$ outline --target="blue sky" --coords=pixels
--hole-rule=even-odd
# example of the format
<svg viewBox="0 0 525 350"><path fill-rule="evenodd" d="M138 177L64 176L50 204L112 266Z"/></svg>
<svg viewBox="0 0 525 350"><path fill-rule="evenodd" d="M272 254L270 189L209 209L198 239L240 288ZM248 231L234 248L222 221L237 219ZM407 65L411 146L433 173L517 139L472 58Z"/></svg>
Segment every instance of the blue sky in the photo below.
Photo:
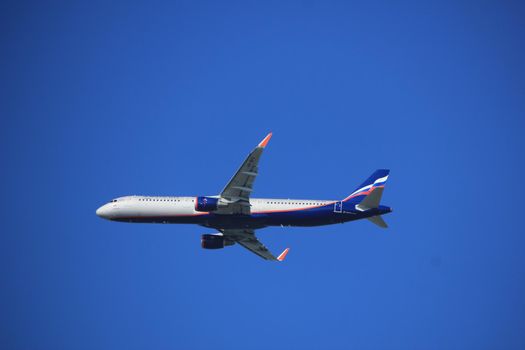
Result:
<svg viewBox="0 0 525 350"><path fill-rule="evenodd" d="M2 203L0 241L0 343L4 349L281 349L523 349L525 345L525 260L521 211L525 98L524 6L518 2L478 1L395 2L306 1L226 2L29 2L2 3L0 14L0 144ZM95 209L110 198L128 194L201 195L218 194L249 151L271 130L275 133L263 156L253 196L332 199L344 198L376 168L392 169L383 200L395 210L385 218L391 227L385 231L365 222L314 228L267 228L257 233L273 252L292 247L285 264L268 263L237 247L212 252L200 249L200 235L211 230L196 226L118 224L95 217Z"/></svg>

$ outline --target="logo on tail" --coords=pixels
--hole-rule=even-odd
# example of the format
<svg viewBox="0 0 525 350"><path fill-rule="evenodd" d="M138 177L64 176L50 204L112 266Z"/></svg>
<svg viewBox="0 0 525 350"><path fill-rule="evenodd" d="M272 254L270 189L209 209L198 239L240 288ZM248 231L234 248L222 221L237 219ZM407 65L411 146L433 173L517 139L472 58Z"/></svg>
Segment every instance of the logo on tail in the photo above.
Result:
<svg viewBox="0 0 525 350"><path fill-rule="evenodd" d="M343 200L343 202L350 201L350 200L358 202L363 199L362 196L366 196L372 192L376 188L383 188L388 178L389 173L389 169L378 169L351 194Z"/></svg>

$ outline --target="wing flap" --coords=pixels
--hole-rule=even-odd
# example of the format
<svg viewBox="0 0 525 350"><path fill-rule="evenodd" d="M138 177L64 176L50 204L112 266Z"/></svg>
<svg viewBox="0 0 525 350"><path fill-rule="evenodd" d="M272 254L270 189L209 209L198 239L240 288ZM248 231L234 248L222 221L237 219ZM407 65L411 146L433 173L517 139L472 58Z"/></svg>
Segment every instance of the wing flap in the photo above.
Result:
<svg viewBox="0 0 525 350"><path fill-rule="evenodd" d="M254 231L250 229L224 229L220 230L227 239L235 242L255 254L266 260L277 261L283 261L287 254L290 248L285 249L277 258L270 252L266 246L259 241L255 235Z"/></svg>

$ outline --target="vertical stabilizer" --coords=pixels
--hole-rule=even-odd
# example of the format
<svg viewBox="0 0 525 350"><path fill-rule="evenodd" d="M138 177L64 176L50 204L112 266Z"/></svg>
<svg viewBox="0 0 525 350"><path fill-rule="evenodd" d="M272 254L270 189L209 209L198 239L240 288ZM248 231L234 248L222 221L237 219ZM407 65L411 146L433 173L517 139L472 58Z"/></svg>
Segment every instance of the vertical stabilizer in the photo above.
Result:
<svg viewBox="0 0 525 350"><path fill-rule="evenodd" d="M350 201L358 203L360 202L376 188L383 188L388 178L389 174L389 169L378 169L351 194L343 200L343 202Z"/></svg>

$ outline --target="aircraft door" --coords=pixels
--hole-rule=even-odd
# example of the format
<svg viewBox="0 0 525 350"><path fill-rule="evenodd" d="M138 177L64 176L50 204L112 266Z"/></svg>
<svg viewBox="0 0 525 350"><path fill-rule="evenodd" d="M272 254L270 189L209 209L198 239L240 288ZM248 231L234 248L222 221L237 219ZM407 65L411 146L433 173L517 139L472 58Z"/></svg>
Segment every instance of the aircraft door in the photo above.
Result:
<svg viewBox="0 0 525 350"><path fill-rule="evenodd" d="M338 201L334 203L334 212L339 213L343 212L342 211L342 202L340 201Z"/></svg>

